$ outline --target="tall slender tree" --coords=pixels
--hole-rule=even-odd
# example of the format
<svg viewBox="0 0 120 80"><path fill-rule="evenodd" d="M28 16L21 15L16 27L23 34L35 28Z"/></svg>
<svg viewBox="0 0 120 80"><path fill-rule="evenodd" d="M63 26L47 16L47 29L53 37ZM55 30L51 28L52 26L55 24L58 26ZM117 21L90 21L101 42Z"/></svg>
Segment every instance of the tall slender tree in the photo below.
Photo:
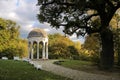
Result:
<svg viewBox="0 0 120 80"><path fill-rule="evenodd" d="M38 15L38 18L40 22L46 22L50 23L53 27L58 28L61 26L64 26L64 33L71 35L74 33L75 33L78 35L82 35L94 33L96 32L100 34L102 43L102 51L100 57L100 64L101 68L108 69L112 68L114 63L114 59L113 42L113 34L109 25L110 22L114 14L119 7L120 9L120 0L38 0L38 4L40 7L40 11ZM99 26L92 24L95 20L96 18L100 20L100 26Z"/></svg>

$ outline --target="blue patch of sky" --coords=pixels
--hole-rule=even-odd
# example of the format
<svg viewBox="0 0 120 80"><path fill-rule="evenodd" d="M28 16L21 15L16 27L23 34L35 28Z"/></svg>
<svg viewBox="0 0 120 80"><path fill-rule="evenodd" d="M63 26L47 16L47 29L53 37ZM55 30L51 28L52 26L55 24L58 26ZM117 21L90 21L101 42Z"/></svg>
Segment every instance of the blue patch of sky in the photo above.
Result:
<svg viewBox="0 0 120 80"><path fill-rule="evenodd" d="M25 0L25 2L29 3L33 2L37 2L37 0Z"/></svg>
<svg viewBox="0 0 120 80"><path fill-rule="evenodd" d="M26 33L22 33L21 31L20 36L21 38L26 39L28 34Z"/></svg>
<svg viewBox="0 0 120 80"><path fill-rule="evenodd" d="M20 2L20 0L16 0L16 6L19 6Z"/></svg>

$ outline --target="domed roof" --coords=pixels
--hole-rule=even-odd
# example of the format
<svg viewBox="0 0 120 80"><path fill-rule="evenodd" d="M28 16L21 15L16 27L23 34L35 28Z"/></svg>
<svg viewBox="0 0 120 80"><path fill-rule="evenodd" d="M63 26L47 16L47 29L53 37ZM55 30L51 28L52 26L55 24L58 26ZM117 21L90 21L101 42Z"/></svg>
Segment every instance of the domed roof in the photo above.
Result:
<svg viewBox="0 0 120 80"><path fill-rule="evenodd" d="M34 29L29 33L27 38L36 37L42 37L46 38L47 37L47 33L42 29Z"/></svg>

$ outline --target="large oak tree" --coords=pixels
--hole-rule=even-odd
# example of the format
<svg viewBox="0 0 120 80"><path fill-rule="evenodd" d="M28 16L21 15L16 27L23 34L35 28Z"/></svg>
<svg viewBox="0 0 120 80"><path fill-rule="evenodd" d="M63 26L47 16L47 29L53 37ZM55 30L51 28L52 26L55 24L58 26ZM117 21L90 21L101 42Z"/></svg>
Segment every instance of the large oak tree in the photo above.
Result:
<svg viewBox="0 0 120 80"><path fill-rule="evenodd" d="M38 18L40 22L47 22L51 24L51 26L56 27L54 28L59 28L60 26L64 26L64 33L71 35L74 33L75 33L78 35L85 35L87 32L87 34L96 33L96 32L100 34L101 35L102 47L102 51L100 55L100 64L101 68L106 68L108 69L113 67L114 62L114 58L113 41L113 34L110 28L109 24L113 16L118 8L120 8L120 0L38 0L38 6L40 6L40 11L38 15ZM94 22L96 18L99 20L100 24L100 26L94 23Z"/></svg>

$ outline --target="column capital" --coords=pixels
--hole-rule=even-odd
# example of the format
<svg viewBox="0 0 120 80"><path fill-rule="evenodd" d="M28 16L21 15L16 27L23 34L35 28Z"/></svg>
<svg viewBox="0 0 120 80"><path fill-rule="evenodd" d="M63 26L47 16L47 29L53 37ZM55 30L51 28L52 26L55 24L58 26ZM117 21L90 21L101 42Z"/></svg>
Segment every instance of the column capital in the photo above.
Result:
<svg viewBox="0 0 120 80"><path fill-rule="evenodd" d="M33 46L33 41L31 41L30 42Z"/></svg>
<svg viewBox="0 0 120 80"><path fill-rule="evenodd" d="M48 42L46 42L46 45L48 45Z"/></svg>
<svg viewBox="0 0 120 80"><path fill-rule="evenodd" d="M44 43L45 43L45 41L41 41Z"/></svg>
<svg viewBox="0 0 120 80"><path fill-rule="evenodd" d="M41 42L37 40L36 42L39 43Z"/></svg>

